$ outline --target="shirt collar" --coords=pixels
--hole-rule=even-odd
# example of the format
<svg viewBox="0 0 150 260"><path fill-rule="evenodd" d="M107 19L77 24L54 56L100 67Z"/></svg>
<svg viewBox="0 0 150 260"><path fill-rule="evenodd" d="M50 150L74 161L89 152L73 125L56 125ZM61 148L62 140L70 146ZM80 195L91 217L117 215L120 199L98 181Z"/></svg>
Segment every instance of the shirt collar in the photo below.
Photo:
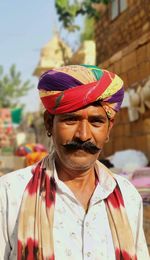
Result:
<svg viewBox="0 0 150 260"><path fill-rule="evenodd" d="M112 172L106 167L101 163L98 161L96 161L96 165L95 168L97 176L99 181L98 182L94 193L91 199L91 203L93 204L101 200L103 200L105 199L112 193L116 186L116 181Z"/></svg>

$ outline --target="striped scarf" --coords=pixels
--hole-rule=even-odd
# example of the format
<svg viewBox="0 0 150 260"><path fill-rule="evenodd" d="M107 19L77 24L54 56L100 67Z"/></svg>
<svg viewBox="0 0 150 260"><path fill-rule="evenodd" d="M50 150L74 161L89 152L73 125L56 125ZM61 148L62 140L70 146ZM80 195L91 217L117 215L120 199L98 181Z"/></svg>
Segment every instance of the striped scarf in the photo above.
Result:
<svg viewBox="0 0 150 260"><path fill-rule="evenodd" d="M18 260L55 260L54 250L53 231L54 210L55 206L56 190L56 186L55 181L53 175L53 163L51 158L47 157L40 162L32 169L33 176L29 182L24 192L20 212L18 228ZM105 199L105 203L107 214L109 221L111 231L117 260L136 260L135 248L132 233L125 210L123 198L120 190L118 184L117 184L113 192ZM102 164L96 161L96 165L99 167L103 167ZM49 166L47 170L45 166L45 162L47 162ZM107 174L110 174L109 170Z"/></svg>

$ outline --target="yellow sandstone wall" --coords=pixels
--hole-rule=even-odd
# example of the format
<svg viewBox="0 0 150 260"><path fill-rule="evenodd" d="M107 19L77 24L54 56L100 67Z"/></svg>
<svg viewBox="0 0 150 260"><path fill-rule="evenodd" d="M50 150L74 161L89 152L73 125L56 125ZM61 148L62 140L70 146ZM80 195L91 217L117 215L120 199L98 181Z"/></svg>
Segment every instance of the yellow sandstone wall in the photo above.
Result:
<svg viewBox="0 0 150 260"><path fill-rule="evenodd" d="M150 4L149 0L128 0L128 8L119 16L114 20L110 20L110 6L108 6L108 10L104 13L99 21L95 24L95 35L97 54L97 65L101 67L117 73L124 81L126 90L132 88L137 89L139 85L143 86L150 77ZM105 147L104 152L104 156L108 156L116 151L126 149L135 149L143 151L150 160L150 111L147 107L144 114L140 114L139 119L133 122L129 122L128 110L127 108L123 108L117 118L114 129L112 131L110 141Z"/></svg>

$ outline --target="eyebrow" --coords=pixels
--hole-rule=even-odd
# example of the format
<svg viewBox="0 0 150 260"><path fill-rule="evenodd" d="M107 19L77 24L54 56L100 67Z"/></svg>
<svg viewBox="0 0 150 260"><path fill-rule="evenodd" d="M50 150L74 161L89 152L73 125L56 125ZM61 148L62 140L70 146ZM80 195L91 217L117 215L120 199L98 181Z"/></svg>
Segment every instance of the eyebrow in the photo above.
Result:
<svg viewBox="0 0 150 260"><path fill-rule="evenodd" d="M66 113L62 115L61 114L61 119L66 119L69 118L67 119L71 118L78 119L82 119L82 115L81 115L74 113ZM102 120L106 121L107 120L107 116L101 115L99 115L95 114L97 115L90 115L88 116L88 120Z"/></svg>

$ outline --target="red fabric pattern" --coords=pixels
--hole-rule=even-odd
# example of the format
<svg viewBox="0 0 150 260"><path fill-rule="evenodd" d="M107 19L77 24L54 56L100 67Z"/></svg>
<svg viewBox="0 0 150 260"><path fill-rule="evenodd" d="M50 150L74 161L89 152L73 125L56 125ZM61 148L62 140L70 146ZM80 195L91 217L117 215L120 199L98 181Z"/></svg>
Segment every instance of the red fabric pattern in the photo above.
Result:
<svg viewBox="0 0 150 260"><path fill-rule="evenodd" d="M132 257L124 250L121 251L120 249L116 249L115 251L116 255L116 260L137 260L137 257L135 256Z"/></svg>
<svg viewBox="0 0 150 260"><path fill-rule="evenodd" d="M79 109L81 107L83 107L90 103L94 102L103 92L107 89L115 75L112 73L109 74L104 71L102 78L98 81L93 82L85 85L76 86L75 88L71 88L62 92L49 96L40 97L44 105L48 111L52 114L59 114L68 112ZM81 94L82 91L82 96Z"/></svg>
<svg viewBox="0 0 150 260"><path fill-rule="evenodd" d="M107 202L110 202L113 206L115 208L120 208L120 206L121 204L124 208L124 203L123 198L120 191L119 187L117 186L114 191L114 192L109 195L107 199Z"/></svg>
<svg viewBox="0 0 150 260"><path fill-rule="evenodd" d="M46 203L46 207L50 208L53 203L54 205L55 200L55 196L56 188L55 182L53 178L51 178L49 179L46 175L45 183L46 181L46 194L45 199Z"/></svg>
<svg viewBox="0 0 150 260"><path fill-rule="evenodd" d="M37 260L39 259L38 250L39 252L38 247L38 242L33 240L32 238L29 238L27 241L25 249L24 250L21 242L22 241L18 241L18 260L23 260L21 259L30 260Z"/></svg>
<svg viewBox="0 0 150 260"><path fill-rule="evenodd" d="M31 196L35 194L35 192L36 194L38 189L40 177L40 170L41 164L38 164L34 169L33 167L32 174L33 172L33 177L29 182L26 188L26 189Z"/></svg>
<svg viewBox="0 0 150 260"><path fill-rule="evenodd" d="M18 246L17 244L18 249L18 253L17 251L18 257L17 255L18 259L19 260L21 260L22 259L23 247L22 243L19 239L18 242Z"/></svg>

